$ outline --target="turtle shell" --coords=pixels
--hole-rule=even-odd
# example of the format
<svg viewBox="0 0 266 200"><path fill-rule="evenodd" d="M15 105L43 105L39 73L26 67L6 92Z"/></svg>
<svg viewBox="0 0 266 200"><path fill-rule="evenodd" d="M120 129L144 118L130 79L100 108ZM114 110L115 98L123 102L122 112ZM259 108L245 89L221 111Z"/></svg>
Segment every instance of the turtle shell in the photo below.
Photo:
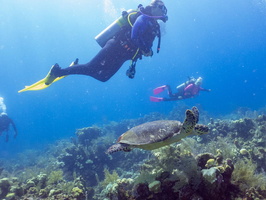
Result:
<svg viewBox="0 0 266 200"><path fill-rule="evenodd" d="M183 124L179 121L173 120L157 120L159 121L154 121L145 123L132 128L120 136L117 142L132 145L142 145L155 143L163 141L171 137L179 132Z"/></svg>

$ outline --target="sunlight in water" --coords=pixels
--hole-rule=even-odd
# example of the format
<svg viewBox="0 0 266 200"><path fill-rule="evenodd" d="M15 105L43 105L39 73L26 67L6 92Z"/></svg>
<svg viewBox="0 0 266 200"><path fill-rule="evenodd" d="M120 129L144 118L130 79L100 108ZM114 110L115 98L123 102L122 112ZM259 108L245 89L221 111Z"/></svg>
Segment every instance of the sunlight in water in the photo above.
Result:
<svg viewBox="0 0 266 200"><path fill-rule="evenodd" d="M266 0L254 0L253 3L255 6L258 6L256 7L260 10L259 11L265 14L266 12Z"/></svg>
<svg viewBox="0 0 266 200"><path fill-rule="evenodd" d="M113 3L112 0L104 0L104 11L107 15L108 13L108 18L111 18L109 17L113 18L117 17L117 12Z"/></svg>

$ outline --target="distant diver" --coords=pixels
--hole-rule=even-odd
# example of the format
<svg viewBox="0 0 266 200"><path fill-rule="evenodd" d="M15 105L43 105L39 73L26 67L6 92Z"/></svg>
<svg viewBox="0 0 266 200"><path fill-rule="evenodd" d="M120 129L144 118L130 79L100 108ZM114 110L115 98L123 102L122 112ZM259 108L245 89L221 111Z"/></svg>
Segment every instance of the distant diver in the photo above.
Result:
<svg viewBox="0 0 266 200"><path fill-rule="evenodd" d="M168 21L167 10L162 0L152 0L149 6L144 7L140 4L137 10L132 10L124 11L121 17L119 18L103 31L95 38L96 40L102 48L94 58L89 62L85 64L78 64L78 59L68 67L63 69L56 63L51 69L45 78L30 86L27 86L18 92L21 92L31 90L40 90L46 88L56 81L57 81L66 76L71 75L85 75L90 76L100 81L105 82L107 81L120 69L124 62L131 60L131 64L126 74L130 79L134 78L136 71L135 69L137 60L142 59L142 55L147 57L153 55L152 46L156 37L158 37L157 53L159 52L161 39L160 26L157 20L161 20L164 22Z"/></svg>
<svg viewBox="0 0 266 200"><path fill-rule="evenodd" d="M4 104L4 100L1 96L0 99L0 107L1 111L0 116L0 134L1 136L3 132L6 132L6 141L7 143L9 139L9 135L8 133L10 125L13 127L14 131L15 135L14 133L14 138L16 138L17 134L17 129L15 125L15 124L11 118L9 118L6 112L6 105Z"/></svg>
<svg viewBox="0 0 266 200"><path fill-rule="evenodd" d="M168 98L151 96L150 99L150 101L156 102L167 101L173 101L185 99L192 98L198 95L200 91L206 91L210 92L212 90L208 89L205 89L201 87L202 81L203 79L200 77L196 79L193 77L189 77L189 80L184 83L183 83L176 87L177 88L177 92L176 93L172 93L171 87L169 85L165 85L158 87L153 90L153 92L155 95L160 93L166 90L169 97Z"/></svg>
<svg viewBox="0 0 266 200"><path fill-rule="evenodd" d="M7 110L5 103L4 102L4 98L2 97L0 97L0 113L6 113L6 108Z"/></svg>

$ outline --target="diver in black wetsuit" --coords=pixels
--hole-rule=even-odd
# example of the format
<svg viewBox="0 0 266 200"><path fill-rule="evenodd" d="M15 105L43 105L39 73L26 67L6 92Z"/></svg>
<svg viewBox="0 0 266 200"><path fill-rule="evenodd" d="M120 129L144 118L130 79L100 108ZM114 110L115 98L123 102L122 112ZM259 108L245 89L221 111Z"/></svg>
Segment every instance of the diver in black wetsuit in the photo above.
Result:
<svg viewBox="0 0 266 200"><path fill-rule="evenodd" d="M9 127L11 124L13 128L15 133L14 136L15 139L17 135L17 130L15 125L12 119L8 117L9 116L5 113L1 113L0 116L0 134L1 136L4 131L7 132L6 137L6 142L8 142L9 138L8 132L9 128Z"/></svg>
<svg viewBox="0 0 266 200"><path fill-rule="evenodd" d="M143 7L134 15L129 18L132 26L125 26L113 37L106 42L106 43L96 56L89 62L85 64L78 64L77 59L73 66L62 69L57 63L52 67L45 81L46 86L50 84L58 77L75 74L86 75L90 76L100 81L104 82L108 80L118 71L125 61L132 60L132 63L126 75L130 78L134 78L135 72L135 65L137 60L141 59L142 55L147 56L152 56L153 54L152 48L153 42L157 35L159 39L160 44L160 27L157 20L160 19L166 22L167 18L167 10L164 4L161 0L153 0L149 6ZM160 48L158 43L157 53Z"/></svg>
<svg viewBox="0 0 266 200"><path fill-rule="evenodd" d="M0 134L1 136L4 131L7 132L6 137L6 142L8 142L9 136L8 134L9 126L12 125L15 133L14 135L15 139L17 135L17 130L15 125L12 119L8 117L8 115L6 113L6 105L4 104L4 100L1 96L0 99L0 111L1 109L0 118Z"/></svg>

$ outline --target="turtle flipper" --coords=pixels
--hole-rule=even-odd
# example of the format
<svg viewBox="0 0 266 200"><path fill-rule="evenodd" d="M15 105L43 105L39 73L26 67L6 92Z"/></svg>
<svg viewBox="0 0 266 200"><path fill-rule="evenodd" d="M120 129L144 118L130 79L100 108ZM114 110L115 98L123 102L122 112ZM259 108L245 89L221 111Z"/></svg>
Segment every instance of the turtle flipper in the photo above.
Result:
<svg viewBox="0 0 266 200"><path fill-rule="evenodd" d="M193 133L193 130L196 124L196 120L197 120L195 115L193 111L191 110L186 110L186 117L183 123L181 133L179 133L185 136L187 136Z"/></svg>
<svg viewBox="0 0 266 200"><path fill-rule="evenodd" d="M192 109L191 109L194 114L194 115L196 118L196 123L198 123L199 119L199 111L197 107L195 106L193 106Z"/></svg>
<svg viewBox="0 0 266 200"><path fill-rule="evenodd" d="M131 149L128 144L117 143L119 144L115 144L108 148L107 152L105 153L109 154L119 151L123 151L127 152L131 151Z"/></svg>
<svg viewBox="0 0 266 200"><path fill-rule="evenodd" d="M201 124L196 124L194 130L196 135L200 135L207 134L209 131L209 127L205 125Z"/></svg>

